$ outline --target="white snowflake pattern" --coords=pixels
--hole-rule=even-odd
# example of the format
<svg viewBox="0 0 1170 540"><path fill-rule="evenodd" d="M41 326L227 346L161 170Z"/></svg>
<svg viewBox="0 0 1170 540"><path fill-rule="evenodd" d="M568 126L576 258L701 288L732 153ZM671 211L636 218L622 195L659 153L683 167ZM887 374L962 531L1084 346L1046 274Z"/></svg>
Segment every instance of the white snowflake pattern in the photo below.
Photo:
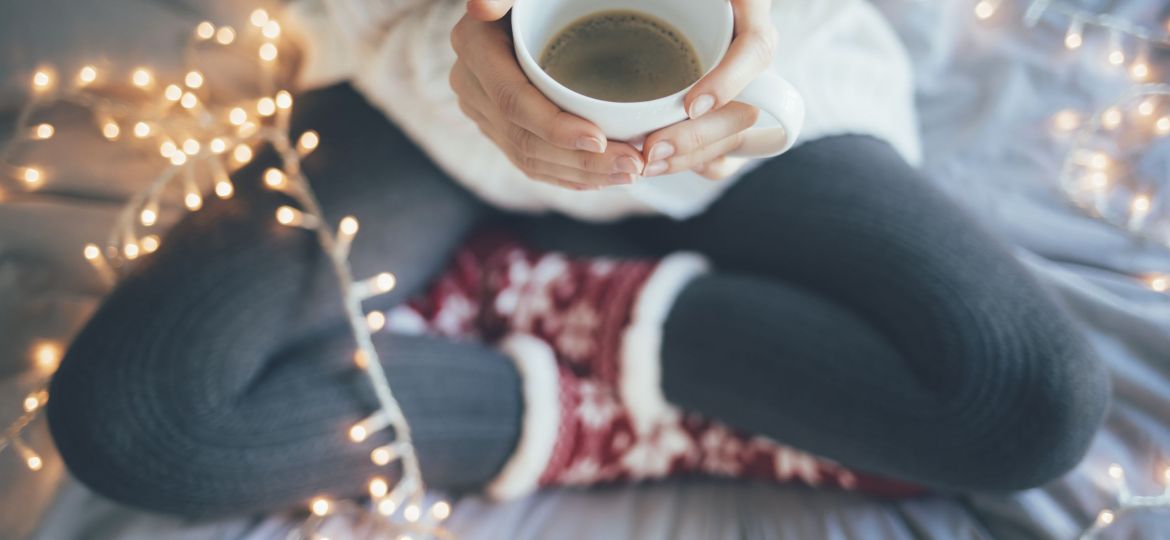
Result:
<svg viewBox="0 0 1170 540"><path fill-rule="evenodd" d="M600 385L590 382L582 382L579 388L580 401L575 411L576 415L584 426L596 430L609 426L621 411L619 405L613 398L611 392Z"/></svg>
<svg viewBox="0 0 1170 540"><path fill-rule="evenodd" d="M680 423L672 421L662 423L651 433L636 437L632 445L622 456L621 462L635 479L648 479L665 477L670 471L675 460L682 457L693 456L696 451L693 440L682 428Z"/></svg>
<svg viewBox="0 0 1170 540"><path fill-rule="evenodd" d="M593 307L587 302L576 303L564 313L560 327L560 332L556 337L556 346L566 359L575 363L586 363L597 347L595 333L601 322L601 317Z"/></svg>
<svg viewBox="0 0 1170 540"><path fill-rule="evenodd" d="M702 469L710 475L731 477L741 474L743 469L742 456L744 445L732 432L725 427L716 424L708 427L702 434L700 438L700 444L703 455Z"/></svg>
<svg viewBox="0 0 1170 540"><path fill-rule="evenodd" d="M763 439L758 439L765 447L767 452L773 454L774 468L777 479L784 480L799 478L811 486L816 486L823 481L817 458L804 452Z"/></svg>

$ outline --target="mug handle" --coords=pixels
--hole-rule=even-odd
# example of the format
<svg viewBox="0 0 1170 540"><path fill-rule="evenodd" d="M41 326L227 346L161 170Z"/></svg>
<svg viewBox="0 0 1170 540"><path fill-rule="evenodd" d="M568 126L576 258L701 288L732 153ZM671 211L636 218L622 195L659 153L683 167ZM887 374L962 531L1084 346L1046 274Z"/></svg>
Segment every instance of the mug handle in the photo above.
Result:
<svg viewBox="0 0 1170 540"><path fill-rule="evenodd" d="M741 157L759 158L774 157L787 151L794 145L798 138L804 122L805 108L802 96L790 83L769 69L747 86L735 100L758 108L775 119L779 126L757 127L747 131L743 145L730 155Z"/></svg>

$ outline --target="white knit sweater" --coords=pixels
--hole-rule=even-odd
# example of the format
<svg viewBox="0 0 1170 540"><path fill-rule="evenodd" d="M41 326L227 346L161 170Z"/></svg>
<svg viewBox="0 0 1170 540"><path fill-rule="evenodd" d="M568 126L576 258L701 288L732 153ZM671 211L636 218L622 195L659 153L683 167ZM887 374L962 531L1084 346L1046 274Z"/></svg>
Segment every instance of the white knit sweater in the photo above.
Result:
<svg viewBox="0 0 1170 540"><path fill-rule="evenodd" d="M661 213L680 219L699 213L735 180L712 182L690 173L639 180L635 185L588 192L569 191L527 179L459 109L447 77L456 57L449 44L449 33L466 9L464 0L292 0L288 19L306 54L300 82L309 87L349 80L422 147L442 169L488 202L506 209L533 212L551 210L587 220L609 220L635 214ZM898 39L879 13L864 0L774 0L773 21L780 33L774 68L803 94L807 109L802 142L836 134L867 134L886 140L912 164L921 161L908 59Z"/></svg>

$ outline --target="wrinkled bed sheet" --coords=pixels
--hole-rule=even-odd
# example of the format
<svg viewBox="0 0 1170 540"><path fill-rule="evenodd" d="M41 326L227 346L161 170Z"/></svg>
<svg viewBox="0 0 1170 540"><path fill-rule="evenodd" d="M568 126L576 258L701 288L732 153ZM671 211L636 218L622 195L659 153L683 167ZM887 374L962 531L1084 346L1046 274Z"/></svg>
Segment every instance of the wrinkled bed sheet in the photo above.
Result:
<svg viewBox="0 0 1170 540"><path fill-rule="evenodd" d="M1170 253L1132 241L1107 226L1084 217L1062 201L1053 188L1065 143L1049 134L1046 121L1058 108L1073 107L1090 110L1109 104L1125 87L1090 59L1078 65L1060 47L1061 28L1025 29L1007 18L977 29L968 2L878 1L893 21L916 59L921 121L930 176L1019 248L1019 255L1069 305L1112 370L1116 396L1108 421L1083 464L1064 479L1045 488L1012 495L922 499L895 503L869 500L856 495L716 482L677 482L643 487L549 492L501 506L473 498L458 501L450 525L462 539L582 539L865 538L898 539L1074 538L1116 496L1105 471L1111 461L1125 465L1138 492L1161 492L1155 472L1170 462L1170 296L1154 293L1130 276L1136 273L1170 270ZM110 148L83 129L70 130L66 113L57 143L77 155L104 155L97 163L56 159L58 174L69 182L65 195L0 198L0 412L15 406L32 378L22 372L30 339L67 336L81 324L98 300L97 285L79 262L80 247L107 224L124 196L144 183L143 155ZM191 523L139 512L103 500L68 478L53 456L40 475L29 475L9 455L0 455L0 538L66 539L234 538L256 540L283 538L294 521L286 516L263 516L213 523ZM210 13L218 17L243 16L229 1L194 7L179 0L112 0L100 3L0 0L0 12L16 14L0 21L0 49L7 53L38 38L51 43L31 47L37 54L60 55L69 50L110 50L110 58L164 64L177 58L174 51L108 36L86 39L47 23L55 17L77 17L107 29L125 25L127 15L144 19L138 38L168 40ZM1107 538L1170 538L1170 513L1125 516ZM1120 9L1138 20L1166 20L1161 0L1135 0L1097 6ZM0 64L0 106L14 103L13 70L27 69L37 57L16 57L15 67ZM42 423L33 430L33 442L43 448L50 444ZM27 16L33 23L13 22Z"/></svg>

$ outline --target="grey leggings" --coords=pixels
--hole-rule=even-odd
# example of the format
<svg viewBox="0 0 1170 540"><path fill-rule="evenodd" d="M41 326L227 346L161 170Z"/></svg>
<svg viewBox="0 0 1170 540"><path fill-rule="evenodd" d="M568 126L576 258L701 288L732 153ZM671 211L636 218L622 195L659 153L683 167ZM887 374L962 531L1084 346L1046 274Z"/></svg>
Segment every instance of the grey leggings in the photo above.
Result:
<svg viewBox="0 0 1170 540"><path fill-rule="evenodd" d="M649 217L601 227L558 218L502 216L445 178L404 136L346 86L308 94L299 100L296 125L320 130L323 144L305 165L332 221L354 213L363 223L351 260L358 276L393 270L400 288L370 307L389 307L420 291L469 231L490 221L506 221L539 246L589 254L652 255L686 249L708 254L717 271L688 285L666 322L663 349L664 388L668 399L682 406L864 470L948 491L1006 490L1035 486L1059 476L1079 461L1103 416L1109 393L1105 372L1071 321L1009 253L881 142L863 137L837 137L808 143L752 172L699 218L681 222ZM77 338L52 383L48 420L60 452L75 476L105 496L145 508L192 516L235 514L301 505L314 494L358 495L374 469L368 451L391 437L385 432L358 446L345 439L345 427L371 411L375 401L351 362L352 343L343 326L330 273L308 234L274 225L271 215L283 198L256 187L263 160L237 175L238 196L229 202L214 200L169 231L162 247L117 287ZM517 374L502 354L480 345L381 333L376 342L413 429L426 478L432 485L458 491L478 488L495 475L514 447L523 410Z"/></svg>

